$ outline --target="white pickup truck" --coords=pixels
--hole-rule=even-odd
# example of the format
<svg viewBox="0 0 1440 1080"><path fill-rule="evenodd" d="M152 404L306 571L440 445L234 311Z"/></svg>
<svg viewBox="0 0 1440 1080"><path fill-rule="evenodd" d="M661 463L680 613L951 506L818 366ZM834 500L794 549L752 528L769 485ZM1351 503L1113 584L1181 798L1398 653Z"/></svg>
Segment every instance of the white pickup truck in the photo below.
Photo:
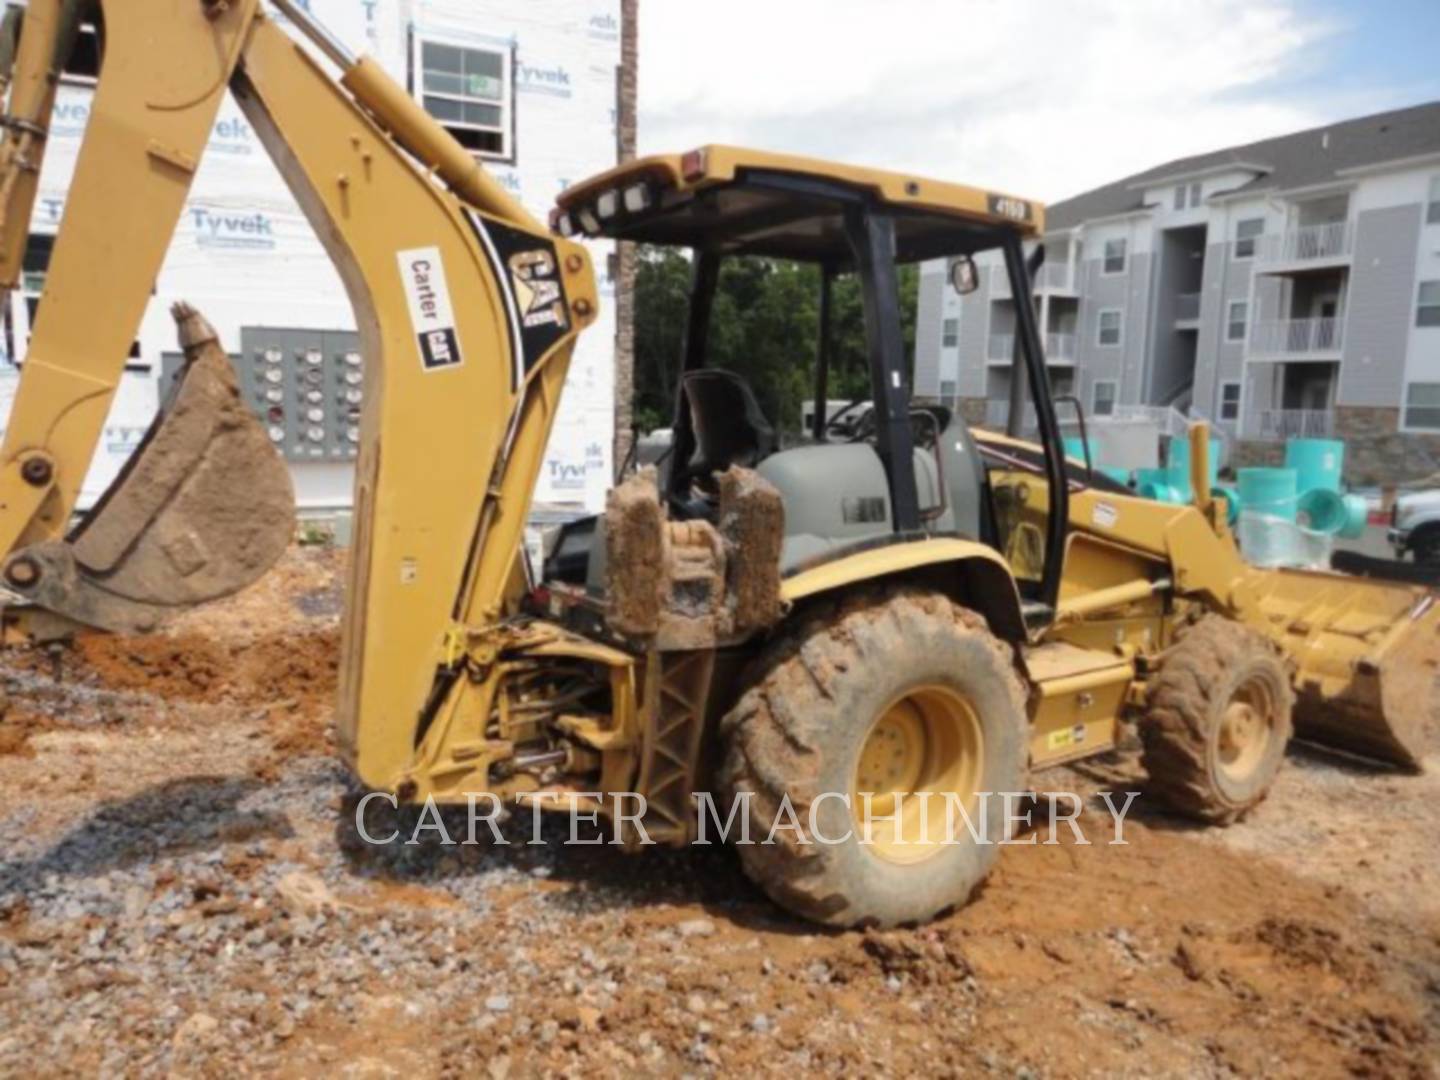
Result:
<svg viewBox="0 0 1440 1080"><path fill-rule="evenodd" d="M1392 510L1388 539L1398 558L1403 559L1407 553L1413 553L1416 563L1440 564L1440 489L1428 489L1399 494Z"/></svg>

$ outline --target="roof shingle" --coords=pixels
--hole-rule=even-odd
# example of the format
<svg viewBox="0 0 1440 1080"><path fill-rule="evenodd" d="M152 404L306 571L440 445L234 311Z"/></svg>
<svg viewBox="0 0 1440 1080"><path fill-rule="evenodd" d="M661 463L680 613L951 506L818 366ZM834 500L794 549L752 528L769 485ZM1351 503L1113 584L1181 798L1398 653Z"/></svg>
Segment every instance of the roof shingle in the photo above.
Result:
<svg viewBox="0 0 1440 1080"><path fill-rule="evenodd" d="M1286 190L1328 182L1343 170L1440 152L1440 101L1312 128L1305 131L1174 160L1051 205L1047 209L1047 229L1068 229L1083 222L1142 208L1143 193L1137 185L1230 164L1264 166L1268 171L1237 190L1257 191Z"/></svg>

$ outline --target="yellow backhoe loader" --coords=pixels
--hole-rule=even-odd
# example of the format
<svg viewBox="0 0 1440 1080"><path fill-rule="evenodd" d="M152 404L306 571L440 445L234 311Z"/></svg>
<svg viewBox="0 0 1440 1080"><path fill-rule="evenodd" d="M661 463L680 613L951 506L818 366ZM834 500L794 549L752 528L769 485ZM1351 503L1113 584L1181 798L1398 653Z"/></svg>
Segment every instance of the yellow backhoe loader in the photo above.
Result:
<svg viewBox="0 0 1440 1080"><path fill-rule="evenodd" d="M617 792L644 797L614 822L627 845L691 841L707 806L755 839L737 846L746 871L783 906L834 925L913 922L965 901L990 868L1009 822L979 813L989 794L1028 791L1030 770L1103 753L1138 728L1154 794L1207 822L1233 821L1264 797L1292 733L1413 769L1426 752L1440 615L1426 590L1329 574L1255 570L1241 560L1208 477L1203 428L1194 442L1194 505L1143 502L1064 456L1033 312L1017 304L1018 357L1039 423L1038 444L976 430L945 409L911 404L904 371L896 266L947 257L958 289L973 282L975 253L999 250L1014 296L1032 293L1024 245L1043 234L1043 207L1029 200L918 177L718 146L629 163L563 193L549 230L534 220L371 59L356 59L293 0L274 0L287 29L252 0L32 0L0 29L8 96L0 161L0 285L16 284L59 74L82 21L100 30L99 84L0 458L0 534L8 634L38 640L83 628L145 633L174 611L242 589L275 561L292 531L288 475L251 414L213 329L191 308L175 309L187 368L140 452L93 514L71 528L77 492L224 93L235 95L338 268L356 312L367 378L338 703L341 752L364 785L404 801L463 802L478 795L612 812ZM678 246L693 252L694 279L669 458L620 482L601 516L565 528L540 567L528 565L521 537L575 340L597 314L596 286L583 235ZM815 425L806 444L782 448L745 381L707 365L709 313L722 261L738 254L811 261L823 268ZM830 285L836 274L855 275L863 297L871 391L865 410L827 418Z"/></svg>

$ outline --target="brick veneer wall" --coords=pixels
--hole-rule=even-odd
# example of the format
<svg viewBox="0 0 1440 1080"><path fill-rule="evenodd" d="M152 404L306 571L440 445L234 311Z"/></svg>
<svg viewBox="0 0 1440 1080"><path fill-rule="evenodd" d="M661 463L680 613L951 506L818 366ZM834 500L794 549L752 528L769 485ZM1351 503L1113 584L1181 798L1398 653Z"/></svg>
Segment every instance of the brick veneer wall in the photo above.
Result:
<svg viewBox="0 0 1440 1080"><path fill-rule="evenodd" d="M636 245L621 242L614 262L616 307L614 460L617 469L627 460L633 444L635 282L637 267ZM621 64L617 76L617 160L622 162L634 159L637 152L638 103L638 0L621 0Z"/></svg>

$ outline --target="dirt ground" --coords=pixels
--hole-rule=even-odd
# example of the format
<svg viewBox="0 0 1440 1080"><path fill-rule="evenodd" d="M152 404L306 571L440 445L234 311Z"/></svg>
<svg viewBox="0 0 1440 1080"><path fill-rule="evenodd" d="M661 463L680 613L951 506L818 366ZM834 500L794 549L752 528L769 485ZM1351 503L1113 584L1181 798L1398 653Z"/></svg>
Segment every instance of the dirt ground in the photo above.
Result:
<svg viewBox="0 0 1440 1080"><path fill-rule="evenodd" d="M731 853L718 847L627 856L610 847L563 847L564 825L547 825L545 845L527 845L528 821L511 822L509 845L362 844L353 831L354 789L329 742L341 603L333 552L299 550L254 590L147 639L95 638L59 658L13 651L0 658L5 704L0 746L0 1073L62 1074L453 1076L775 1073L995 1074L1005 1076L1440 1076L1440 760L1422 777L1364 769L1297 747L1269 801L1230 830L1198 829L1153 811L1142 796L1126 825L1127 845L1015 845L973 904L921 930L825 933L786 917L744 880ZM1037 775L1039 788L1082 792L1136 787L1136 766L1122 761ZM1086 831L1102 840L1110 820L1092 799ZM464 836L464 812L447 822Z"/></svg>

